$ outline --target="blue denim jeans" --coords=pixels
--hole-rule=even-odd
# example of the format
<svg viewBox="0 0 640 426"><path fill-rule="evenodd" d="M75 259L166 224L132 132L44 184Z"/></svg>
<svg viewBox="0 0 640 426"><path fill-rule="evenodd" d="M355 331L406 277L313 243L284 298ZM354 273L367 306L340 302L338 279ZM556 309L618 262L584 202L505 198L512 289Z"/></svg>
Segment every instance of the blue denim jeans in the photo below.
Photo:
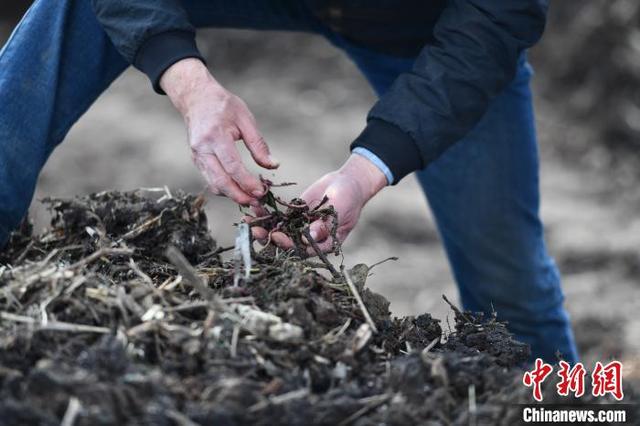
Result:
<svg viewBox="0 0 640 426"><path fill-rule="evenodd" d="M529 84L532 72L523 54L516 78L490 105L489 109L476 128L431 165L416 174L434 214L465 308L474 311L496 311L520 340L531 344L533 355L553 362L558 351L569 361L576 361L577 355L568 316L562 305L563 299L557 267L546 251L539 211L538 162L531 94ZM38 0L32 6L0 53L0 232L0 245L23 217L31 201L39 173L54 148L63 140L69 129L99 96L128 66L113 46L95 17L88 0ZM244 0L231 2L204 0L183 0L184 4L195 26L291 30L319 33L346 52L364 74L378 94L385 93L398 74L410 69L414 60L384 55L353 45L317 21L305 8L303 2L287 2Z"/></svg>

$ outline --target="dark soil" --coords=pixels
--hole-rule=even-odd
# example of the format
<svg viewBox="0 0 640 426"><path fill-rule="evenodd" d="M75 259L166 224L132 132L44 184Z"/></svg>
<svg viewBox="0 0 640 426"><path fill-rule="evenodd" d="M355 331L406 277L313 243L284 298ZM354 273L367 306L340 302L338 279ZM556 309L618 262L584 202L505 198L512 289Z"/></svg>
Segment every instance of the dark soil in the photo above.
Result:
<svg viewBox="0 0 640 426"><path fill-rule="evenodd" d="M291 252L254 252L250 278L234 288L235 262L224 260L208 230L201 197L167 193L152 196L136 192L98 194L72 200L47 200L53 213L51 230L34 237L28 225L23 226L0 256L0 300L0 422L4 425L59 425L63 419L76 425L239 425L243 424L344 425L470 424L512 424L520 412L507 402L530 401L530 392L521 386L521 366L529 356L529 347L514 340L501 322L455 309L455 330L443 331L439 322L426 313L417 317L391 318L385 298L366 289L367 265L357 265L349 274L373 321L369 324L345 281L330 276L322 263L298 258Z"/></svg>

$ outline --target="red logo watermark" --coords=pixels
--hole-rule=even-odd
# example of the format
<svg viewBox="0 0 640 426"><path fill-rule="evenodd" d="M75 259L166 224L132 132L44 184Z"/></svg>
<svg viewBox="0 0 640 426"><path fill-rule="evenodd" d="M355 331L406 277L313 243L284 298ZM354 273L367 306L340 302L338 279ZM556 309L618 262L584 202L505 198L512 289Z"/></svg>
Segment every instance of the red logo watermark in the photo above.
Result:
<svg viewBox="0 0 640 426"><path fill-rule="evenodd" d="M622 378L622 364L618 361L612 361L605 365L597 361L591 376L591 392L594 397L599 397L610 395L619 401L623 399ZM568 396L572 394L576 397L582 397L585 392L585 379L587 375L587 371L582 363L577 363L572 367L566 361L560 361L557 375L560 379L556 386L557 393L561 396ZM528 387L532 387L533 398L540 403L543 399L542 384L552 373L554 368L551 364L544 363L542 359L537 358L533 370L524 372L523 384Z"/></svg>

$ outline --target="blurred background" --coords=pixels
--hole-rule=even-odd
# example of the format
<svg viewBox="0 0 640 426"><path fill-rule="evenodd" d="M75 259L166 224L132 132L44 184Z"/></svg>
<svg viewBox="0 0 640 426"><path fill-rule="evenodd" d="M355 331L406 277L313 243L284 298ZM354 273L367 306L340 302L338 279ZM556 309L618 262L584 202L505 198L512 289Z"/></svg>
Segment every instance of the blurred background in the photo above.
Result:
<svg viewBox="0 0 640 426"><path fill-rule="evenodd" d="M636 0L586 0L579 2L552 2L548 29L542 42L529 54L536 71L534 87L541 155L542 211L549 247L563 274L567 305L575 325L577 339L586 361L616 357L626 361L627 376L639 377L640 339L640 97L640 3ZM291 198L320 176L339 167L348 154L348 144L363 128L367 112L376 98L352 63L324 40L312 35L270 32L208 30L199 32L199 42L217 79L230 90L245 99L282 166L273 177L276 181L296 181L299 186L281 191ZM200 193L205 185L191 163L183 122L166 98L153 93L144 75L130 69L109 89L71 131L65 143L54 152L40 179L32 213L39 228L46 225L47 215L36 200L48 196L70 196L111 189L167 186ZM400 260L377 267L368 284L391 300L393 313L401 315L429 312L446 321L449 311L440 296L457 294L430 212L414 178L408 177L398 186L384 191L365 209L362 220L345 247L345 264L372 263L394 255ZM207 207L212 231L221 245L233 244L235 223L241 218L237 207L225 199L211 196ZM30 1L0 2L0 40L3 44Z"/></svg>

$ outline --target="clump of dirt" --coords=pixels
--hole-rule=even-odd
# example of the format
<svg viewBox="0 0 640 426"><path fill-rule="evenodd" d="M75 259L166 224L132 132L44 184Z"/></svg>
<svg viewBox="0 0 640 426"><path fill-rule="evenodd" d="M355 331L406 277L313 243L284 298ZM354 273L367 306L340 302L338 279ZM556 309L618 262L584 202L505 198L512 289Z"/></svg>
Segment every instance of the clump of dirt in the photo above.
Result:
<svg viewBox="0 0 640 426"><path fill-rule="evenodd" d="M309 233L309 227L314 221L321 220L331 222L330 232L333 239L333 251L337 256L340 252L340 244L336 235L337 229L337 214L332 206L327 204L328 200L326 196L315 206L311 207L302 199L297 198L288 202L283 200L273 192L271 188L294 185L294 183L275 184L269 180L261 177L262 184L267 191L261 200L263 215L259 217L252 217L250 227L261 227L268 231L268 237L265 243L269 247L273 232L282 232L289 236L294 244L293 250L297 256L306 257L305 240L326 263L326 260L320 251L318 246Z"/></svg>
<svg viewBox="0 0 640 426"><path fill-rule="evenodd" d="M528 359L528 347L514 340L500 321L455 309L455 331L444 334L437 320L428 315L392 319L386 299L366 288L367 264L341 270L339 277L327 273L327 266L290 252L252 252L251 276L237 285L235 262L225 260L209 232L201 198L167 191L152 194L108 192L70 200L47 200L53 212L52 229L35 237L25 224L1 254L0 279L0 418L7 425L59 425L63 418L76 425L151 424L158 425L235 424L348 425L451 423L467 424L469 418L499 424L505 411L503 401L489 402L513 388L521 374L519 366Z"/></svg>

